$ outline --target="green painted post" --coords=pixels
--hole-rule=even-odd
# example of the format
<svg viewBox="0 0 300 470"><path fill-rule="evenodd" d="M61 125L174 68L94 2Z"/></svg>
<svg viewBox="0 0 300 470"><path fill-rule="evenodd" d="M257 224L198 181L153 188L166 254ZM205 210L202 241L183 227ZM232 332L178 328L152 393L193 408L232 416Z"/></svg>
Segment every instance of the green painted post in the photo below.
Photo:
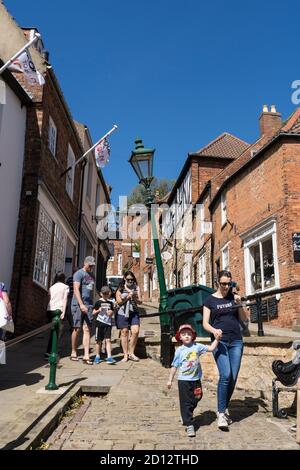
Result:
<svg viewBox="0 0 300 470"><path fill-rule="evenodd" d="M151 219L152 233L154 248L157 269L159 285L160 289L160 296L159 311L163 311L167 310L168 306L168 299L166 286L164 272L161 255L158 237L155 216L155 214L150 204L150 215ZM160 318L162 324L169 324L169 315L162 315Z"/></svg>
<svg viewBox="0 0 300 470"><path fill-rule="evenodd" d="M152 206L154 199L151 193L151 184L153 180L153 157L156 149L145 148L141 139L137 138L135 141L136 146L134 151L131 152L131 157L129 161L134 171L138 177L140 183L144 185L147 193L146 203L150 209L150 214L152 229L153 241L158 277L160 292L159 312L165 312L168 308L168 298L163 267L160 250L156 224L155 215ZM172 347L170 327L170 317L167 315L160 315L161 335L161 362L163 366L170 367L174 351L174 347Z"/></svg>
<svg viewBox="0 0 300 470"><path fill-rule="evenodd" d="M52 329L52 348L51 353L49 357L50 369L49 384L44 388L47 390L56 390L59 388L56 384L56 378L57 356L57 346L61 320L60 318L61 312L60 310L56 310L52 312L52 321L56 321Z"/></svg>
<svg viewBox="0 0 300 470"><path fill-rule="evenodd" d="M152 231L153 242L156 262L160 292L159 311L162 312L168 310L168 296L166 286L164 271L161 255L156 224L155 215L151 205L154 201L149 188L147 188L148 195L147 199L147 203L150 207L150 212ZM170 324L170 315L160 315L161 337L161 362L164 367L170 367L174 352L174 348L171 341Z"/></svg>

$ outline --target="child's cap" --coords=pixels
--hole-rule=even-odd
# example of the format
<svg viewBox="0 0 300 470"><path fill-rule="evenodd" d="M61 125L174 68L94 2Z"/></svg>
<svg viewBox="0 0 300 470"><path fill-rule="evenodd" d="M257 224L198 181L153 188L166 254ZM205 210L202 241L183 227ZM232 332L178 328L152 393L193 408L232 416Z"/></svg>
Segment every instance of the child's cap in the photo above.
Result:
<svg viewBox="0 0 300 470"><path fill-rule="evenodd" d="M175 336L175 339L178 341L180 341L180 335L181 331L185 329L189 329L192 333L192 340L194 341L196 338L196 333L192 326L189 324L181 324Z"/></svg>

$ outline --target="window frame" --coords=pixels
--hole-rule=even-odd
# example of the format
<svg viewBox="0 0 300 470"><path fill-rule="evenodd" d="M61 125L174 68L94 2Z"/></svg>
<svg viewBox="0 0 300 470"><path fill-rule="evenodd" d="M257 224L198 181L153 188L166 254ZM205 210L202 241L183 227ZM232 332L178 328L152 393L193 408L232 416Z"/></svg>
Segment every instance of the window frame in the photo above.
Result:
<svg viewBox="0 0 300 470"><path fill-rule="evenodd" d="M223 192L221 195L221 227L223 227L227 222L227 192Z"/></svg>
<svg viewBox="0 0 300 470"><path fill-rule="evenodd" d="M230 256L229 243L226 243L221 249L221 254L222 266L222 270L230 271ZM227 265L225 262L225 252L227 252Z"/></svg>
<svg viewBox="0 0 300 470"><path fill-rule="evenodd" d="M74 165L76 161L75 155L73 150L70 144L68 144L67 168L72 167L66 174L66 183L65 188L68 195L73 202L74 191L74 187L75 169Z"/></svg>
<svg viewBox="0 0 300 470"><path fill-rule="evenodd" d="M154 291L158 289L158 274L156 266L155 267L153 271L152 278L152 291Z"/></svg>
<svg viewBox="0 0 300 470"><path fill-rule="evenodd" d="M41 287L46 290L48 290L49 285L52 242L53 224L53 220L41 204L39 210L39 215L37 231L37 237L35 251L35 256L33 274L33 281ZM48 246L47 250L42 251L45 246L49 245ZM42 252L42 256L38 256ZM46 257L44 256L46 252Z"/></svg>
<svg viewBox="0 0 300 470"><path fill-rule="evenodd" d="M118 253L117 258L118 258L117 260L117 264L118 262L117 267L118 275L122 275L123 261L123 257L122 253Z"/></svg>
<svg viewBox="0 0 300 470"><path fill-rule="evenodd" d="M53 282L56 273L60 271L65 272L65 263L67 244L67 235L60 224L56 222L54 225L53 236L53 243L51 267L51 282Z"/></svg>
<svg viewBox="0 0 300 470"><path fill-rule="evenodd" d="M206 285L206 253L204 252L199 256L198 263L198 281L200 285ZM204 282L201 281L204 279Z"/></svg>
<svg viewBox="0 0 300 470"><path fill-rule="evenodd" d="M244 263L245 279L246 295L250 295L259 292L266 292L275 289L280 288L279 268L278 261L277 238L277 227L275 219L272 219L247 232L246 236L244 236ZM254 290L251 281L251 263L252 257L250 250L256 246L270 239L272 240L274 271L274 286L265 288L263 288L264 283L263 280L264 277L262 264L260 259L260 264L262 275L262 288L259 290ZM260 257L262 254L260 245Z"/></svg>
<svg viewBox="0 0 300 470"><path fill-rule="evenodd" d="M50 114L49 116L48 135L48 147L53 157L56 158L57 140L57 127L54 122L54 121ZM56 131L55 132L54 144L54 148L52 148L53 137L52 130Z"/></svg>

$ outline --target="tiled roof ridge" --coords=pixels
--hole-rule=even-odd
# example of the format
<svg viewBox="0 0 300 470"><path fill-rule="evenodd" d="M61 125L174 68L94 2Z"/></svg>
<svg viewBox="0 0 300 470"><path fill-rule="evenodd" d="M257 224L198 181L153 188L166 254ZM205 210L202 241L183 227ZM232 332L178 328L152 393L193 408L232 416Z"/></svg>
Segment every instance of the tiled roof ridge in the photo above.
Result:
<svg viewBox="0 0 300 470"><path fill-rule="evenodd" d="M228 172L229 169L230 171L230 167L232 167L236 165L238 161L242 159L245 155L248 152L252 152L250 151L255 149L253 148L258 144L260 140L262 140L264 136L260 136L256 141L251 144L232 162L212 178L212 182L218 178L223 176L222 175L222 174ZM259 149L259 148L254 150L257 152ZM263 143L262 143L261 147L265 144Z"/></svg>
<svg viewBox="0 0 300 470"><path fill-rule="evenodd" d="M218 136L213 140L206 145L195 152L195 154L198 154L199 156L205 152L214 145L215 145L219 142L226 137L229 137L234 140L240 143L245 146L249 146L249 144L241 139L227 132L224 132Z"/></svg>
<svg viewBox="0 0 300 470"><path fill-rule="evenodd" d="M251 150L255 149L255 153L257 153L272 142L278 136L287 132L292 132L293 127L299 122L300 124L300 108L298 108L288 119L283 127L282 127L276 132L272 135L267 137L267 136L262 135L246 149L224 169L211 179L212 185L217 182L220 181L219 187L221 187L226 179L233 177L236 173L240 170L252 159ZM212 199L214 199L218 193L219 189L214 188ZM300 127L298 132L300 135ZM259 144L258 148L254 148L258 145ZM242 163L239 165L240 161Z"/></svg>
<svg viewBox="0 0 300 470"><path fill-rule="evenodd" d="M281 129L281 132L286 132L291 131L294 125L296 124L300 117L300 108L297 108L295 112L290 116L285 124Z"/></svg>

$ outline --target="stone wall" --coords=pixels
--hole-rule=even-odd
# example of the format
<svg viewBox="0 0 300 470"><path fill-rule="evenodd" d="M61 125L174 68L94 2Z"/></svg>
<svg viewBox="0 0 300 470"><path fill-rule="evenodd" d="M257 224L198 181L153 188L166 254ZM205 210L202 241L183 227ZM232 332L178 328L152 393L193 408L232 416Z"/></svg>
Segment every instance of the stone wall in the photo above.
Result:
<svg viewBox="0 0 300 470"><path fill-rule="evenodd" d="M244 338L244 352L240 371L236 388L249 391L260 391L271 401L272 380L274 377L272 370L272 361L280 359L284 362L288 362L293 356L292 342L290 338L286 338L266 337L256 337ZM218 374L213 355L208 353L201 357L201 361L203 372L203 379L213 383L217 385L218 379Z"/></svg>
<svg viewBox="0 0 300 470"><path fill-rule="evenodd" d="M264 336L266 337L254 337L244 338L244 352L240 371L237 384L237 389L255 392L261 392L267 400L271 400L272 388L272 380L274 377L272 370L272 361L280 359L284 362L288 362L292 358L294 351L292 347L292 340L289 338ZM201 362L203 373L203 381L206 381L216 386L218 382L218 372L212 353L207 353L201 357ZM145 337L140 339L146 352L147 357L157 360L160 358L160 344L158 338L158 334L152 337ZM210 338L201 338L201 344L210 344Z"/></svg>

